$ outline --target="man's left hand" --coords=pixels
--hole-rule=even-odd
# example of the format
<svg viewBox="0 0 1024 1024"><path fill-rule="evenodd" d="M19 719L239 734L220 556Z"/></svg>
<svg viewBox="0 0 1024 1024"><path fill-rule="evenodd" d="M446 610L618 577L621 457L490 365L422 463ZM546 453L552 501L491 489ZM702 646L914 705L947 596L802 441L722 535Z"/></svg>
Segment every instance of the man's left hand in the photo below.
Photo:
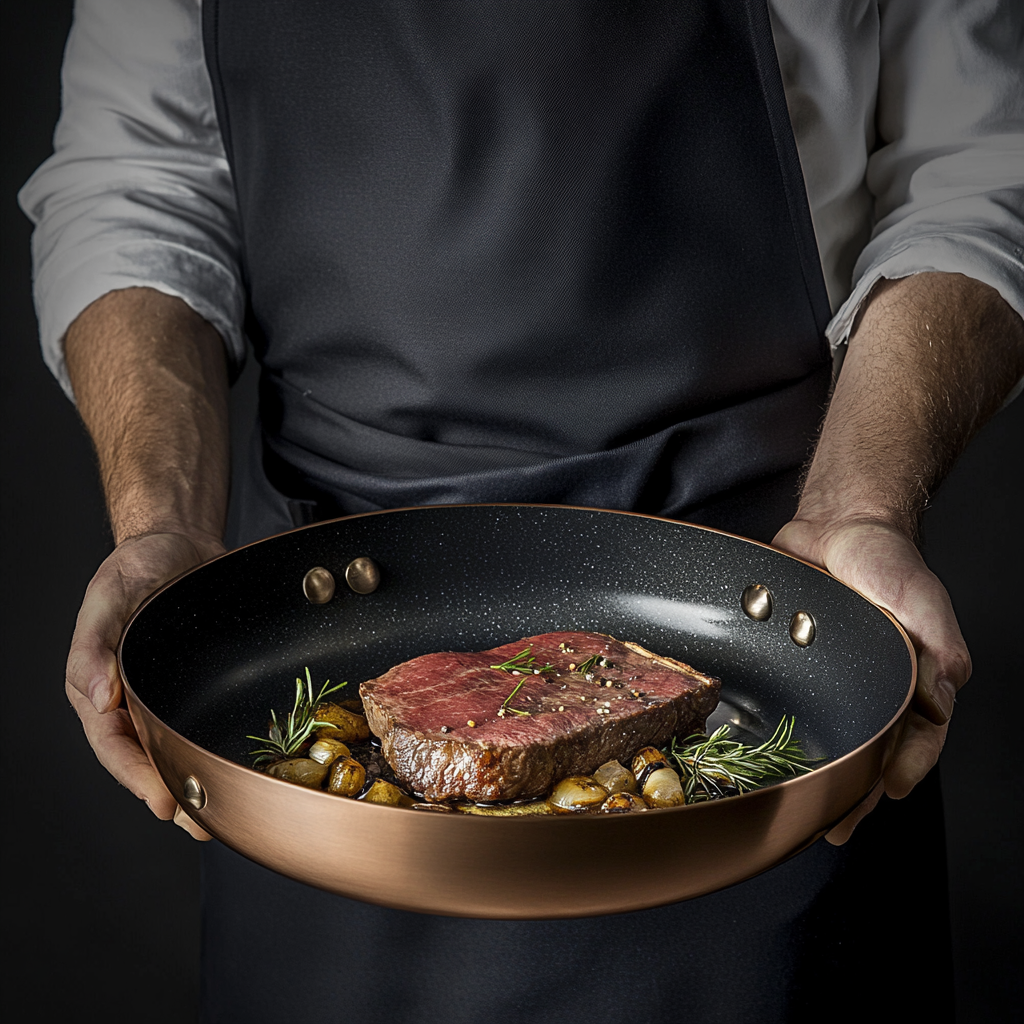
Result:
<svg viewBox="0 0 1024 1024"><path fill-rule="evenodd" d="M901 741L884 772L883 777L871 794L825 836L833 844L840 845L849 839L858 823L876 806L883 793L896 800L906 796L937 762L944 742L957 691L971 675L971 659L954 614L948 594L936 576L926 566L915 544L896 528L881 521L867 519L834 524L821 524L798 518L788 523L774 538L775 547L820 566L891 613L908 633L916 649L918 662L917 685Z"/></svg>

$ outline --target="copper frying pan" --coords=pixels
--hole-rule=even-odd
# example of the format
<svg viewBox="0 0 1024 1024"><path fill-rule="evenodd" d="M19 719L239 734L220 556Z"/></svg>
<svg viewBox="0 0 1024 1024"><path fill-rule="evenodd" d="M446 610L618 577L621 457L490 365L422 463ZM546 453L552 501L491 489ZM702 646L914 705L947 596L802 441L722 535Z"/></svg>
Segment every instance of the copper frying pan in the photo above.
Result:
<svg viewBox="0 0 1024 1024"><path fill-rule="evenodd" d="M118 653L130 710L146 749L173 795L203 827L235 850L276 871L336 893L403 909L473 917L536 918L583 916L646 908L712 892L766 870L816 840L872 789L894 747L914 688L916 664L909 638L890 616L822 571L751 540L655 517L561 506L477 505L398 510L344 518L287 533L235 551L178 578L151 597L128 624ZM806 749L824 760L814 772L740 797L621 816L494 818L432 813L361 803L279 781L249 768L247 733L260 731L270 708L290 707L294 678L308 665L315 680L350 680L350 688L401 661L429 651L482 649L554 629L595 629L683 660L723 679L723 700L710 725L728 721L740 736L767 738L783 714L793 714ZM315 605L303 594L303 578L314 565L327 567L339 584L330 602ZM381 583L369 594L345 585L346 567L359 557L373 560ZM754 583L771 592L771 615L757 619L742 595Z"/></svg>

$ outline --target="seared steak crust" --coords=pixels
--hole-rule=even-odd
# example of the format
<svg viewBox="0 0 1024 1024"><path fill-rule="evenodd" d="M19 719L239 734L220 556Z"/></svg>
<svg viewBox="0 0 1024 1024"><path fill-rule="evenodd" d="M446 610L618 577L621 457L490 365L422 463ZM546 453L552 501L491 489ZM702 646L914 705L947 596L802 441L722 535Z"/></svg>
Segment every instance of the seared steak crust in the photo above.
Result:
<svg viewBox="0 0 1024 1024"><path fill-rule="evenodd" d="M608 760L630 757L640 746L664 744L672 735L699 731L719 701L720 680L701 674L688 665L596 632L555 632L527 638L483 652L431 654L412 659L361 685L360 690L371 730L381 739L383 754L399 778L430 800L506 800L544 795L561 777L591 772ZM551 664L551 672L514 674L494 668L528 649L535 669ZM594 655L601 659L584 675L579 670ZM522 688L508 701L515 686L523 680Z"/></svg>

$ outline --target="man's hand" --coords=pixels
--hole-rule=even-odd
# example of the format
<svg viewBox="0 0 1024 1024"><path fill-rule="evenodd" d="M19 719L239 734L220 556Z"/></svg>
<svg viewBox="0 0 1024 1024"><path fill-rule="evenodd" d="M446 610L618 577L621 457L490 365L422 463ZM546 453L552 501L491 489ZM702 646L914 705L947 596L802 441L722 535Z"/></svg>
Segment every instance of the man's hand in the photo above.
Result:
<svg viewBox="0 0 1024 1024"><path fill-rule="evenodd" d="M228 477L227 374L223 345L217 332L181 300L144 287L108 293L83 311L69 329L65 342L66 362L80 413L95 445L116 547L91 580L78 619L67 666L66 690L100 762L160 818L174 820L197 838L209 838L174 802L141 747L127 711L121 706L122 690L114 652L125 623L144 598L169 579L222 552Z"/></svg>
<svg viewBox="0 0 1024 1024"><path fill-rule="evenodd" d="M159 819L172 818L198 839L210 838L179 809L141 747L128 711L121 706L123 693L115 652L124 624L142 601L166 581L225 550L217 538L165 533L144 535L123 541L101 565L89 585L78 618L67 664L66 691L100 763L121 783L145 803Z"/></svg>
<svg viewBox="0 0 1024 1024"><path fill-rule="evenodd" d="M971 675L970 658L947 595L939 580L928 570L914 542L921 515L930 496L978 428L993 414L1024 371L1024 324L993 288L957 274L925 273L895 281L879 282L854 331L807 476L796 517L775 536L775 546L821 566L892 613L909 634L918 654L918 683L901 742L874 792L827 836L842 844L885 792L896 799L906 796L937 762L957 691Z"/></svg>
<svg viewBox="0 0 1024 1024"><path fill-rule="evenodd" d="M876 806L883 793L897 800L907 795L936 763L944 742L956 693L971 675L971 660L944 587L926 566L915 544L891 525L864 519L826 528L798 518L785 525L773 542L776 547L828 569L831 573L892 613L908 632L918 655L918 681L902 740L876 789L825 837L838 846L848 840L857 824Z"/></svg>

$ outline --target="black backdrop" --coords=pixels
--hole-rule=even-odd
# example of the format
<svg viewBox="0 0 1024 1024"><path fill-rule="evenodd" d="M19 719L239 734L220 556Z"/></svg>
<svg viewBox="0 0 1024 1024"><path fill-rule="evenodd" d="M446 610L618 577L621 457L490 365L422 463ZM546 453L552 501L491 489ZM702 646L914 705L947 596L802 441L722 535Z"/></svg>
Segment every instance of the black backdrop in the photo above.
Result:
<svg viewBox="0 0 1024 1024"><path fill-rule="evenodd" d="M4 149L2 190L3 330L2 488L4 705L2 748L7 840L4 844L6 933L15 951L4 958L8 986L31 994L36 1016L52 1021L69 1015L158 1024L194 1020L198 988L198 845L180 830L153 818L95 762L62 692L63 663L81 595L93 570L111 546L89 444L73 410L39 360L30 291L29 224L16 208L15 191L48 152L59 101L59 63L70 20L70 0L33 0L4 6ZM1022 819L1019 745L1024 702L1020 650L1024 604L1024 560L1021 553L1024 398L983 429L938 495L925 521L925 553L951 593L974 658L975 676L961 697L943 760L959 1023L993 1021L1020 1004ZM899 972L901 945L913 941L912 926L895 908L888 931L880 932L878 989ZM246 422L252 375L245 375L236 397L235 422ZM914 885L914 865L895 865Z"/></svg>

